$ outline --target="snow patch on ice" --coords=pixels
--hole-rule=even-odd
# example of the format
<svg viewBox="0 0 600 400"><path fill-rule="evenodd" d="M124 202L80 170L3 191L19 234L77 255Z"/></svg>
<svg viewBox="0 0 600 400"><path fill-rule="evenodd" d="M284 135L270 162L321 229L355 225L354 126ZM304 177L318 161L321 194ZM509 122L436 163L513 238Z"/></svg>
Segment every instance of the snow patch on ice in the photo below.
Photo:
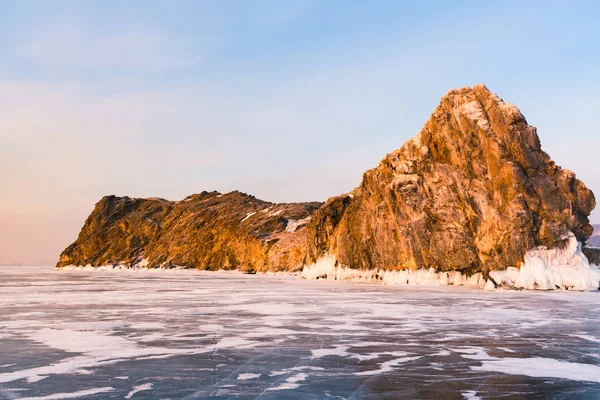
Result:
<svg viewBox="0 0 600 400"><path fill-rule="evenodd" d="M464 347L466 348L449 349L456 353L461 353L461 357L463 358L475 360L494 360L498 359L487 354L487 353L483 348L477 347Z"/></svg>
<svg viewBox="0 0 600 400"><path fill-rule="evenodd" d="M466 399L469 400L481 400L481 397L477 396L477 392L473 390L471 390L467 391L461 392L462 396Z"/></svg>
<svg viewBox="0 0 600 400"><path fill-rule="evenodd" d="M287 369L279 370L275 370L270 372L269 375L271 377L283 375L286 375L292 372L305 370L314 371L324 371L325 369L321 367L307 366L298 366L296 367Z"/></svg>
<svg viewBox="0 0 600 400"><path fill-rule="evenodd" d="M237 380L249 380L253 379L258 378L262 375L261 374L251 373L243 373L238 375Z"/></svg>
<svg viewBox="0 0 600 400"><path fill-rule="evenodd" d="M93 395L115 391L116 389L112 387L104 387L100 388L90 389L67 393L58 393L44 396L36 397L25 397L19 399L21 400L56 400L69 399L80 398Z"/></svg>
<svg viewBox="0 0 600 400"><path fill-rule="evenodd" d="M48 375L39 375L37 376L32 376L27 378L26 381L28 383L34 383L42 380L48 378Z"/></svg>
<svg viewBox="0 0 600 400"><path fill-rule="evenodd" d="M379 368L375 370L371 370L359 372L355 373L355 375L362 376L377 375L383 373L395 371L394 370L393 366L397 366L406 362L416 360L422 358L419 356L415 356L413 357L402 357L393 359L379 364Z"/></svg>
<svg viewBox="0 0 600 400"><path fill-rule="evenodd" d="M271 391L286 390L297 389L300 385L296 382L301 382L305 380L308 376L304 373L299 373L297 374L292 376L286 379L285 380L284 382L277 386L271 387L265 390Z"/></svg>
<svg viewBox="0 0 600 400"><path fill-rule="evenodd" d="M333 356L346 357L351 355L347 351L349 348L349 346L343 345L338 345L333 348L324 348L311 350L312 358L319 358L327 356Z"/></svg>
<svg viewBox="0 0 600 400"><path fill-rule="evenodd" d="M304 373L301 373L294 375L286 379L286 382L293 383L300 382L305 380L307 376L308 375Z"/></svg>
<svg viewBox="0 0 600 400"><path fill-rule="evenodd" d="M483 361L481 366L470 366L472 370L480 371L497 372L513 375L520 375L539 378L552 378L567 379L577 381L584 381L600 383L600 367L595 365L589 364L574 363L547 358L502 358L504 359L490 360Z"/></svg>
<svg viewBox="0 0 600 400"><path fill-rule="evenodd" d="M153 385L152 383L146 383L141 385L135 386L132 389L124 398L126 399L130 399L137 393L143 391L151 390Z"/></svg>
<svg viewBox="0 0 600 400"><path fill-rule="evenodd" d="M593 336L588 335L584 334L571 334L568 336L575 337L586 340L591 342L600 343L600 339Z"/></svg>
<svg viewBox="0 0 600 400"><path fill-rule="evenodd" d="M216 348L228 347L228 343L224 339L213 347L187 349L183 348L139 347L136 342L122 337L113 335L109 332L81 330L44 328L24 334L30 339L50 347L71 353L80 353L80 355L65 358L49 365L4 373L0 373L0 383L10 382L22 379L35 380L47 375L60 374L71 374L86 368L115 364L128 359L150 356L161 356L168 357L181 354L196 354L210 351Z"/></svg>

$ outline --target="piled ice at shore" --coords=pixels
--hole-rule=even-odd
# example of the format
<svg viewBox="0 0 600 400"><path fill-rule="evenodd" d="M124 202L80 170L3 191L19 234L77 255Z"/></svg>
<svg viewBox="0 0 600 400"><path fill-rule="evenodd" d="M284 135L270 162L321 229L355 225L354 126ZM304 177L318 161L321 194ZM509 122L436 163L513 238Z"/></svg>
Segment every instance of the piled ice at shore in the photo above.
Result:
<svg viewBox="0 0 600 400"><path fill-rule="evenodd" d="M595 291L599 289L600 283L600 268L590 265L574 235L569 231L567 246L562 249L558 248L548 249L544 247L539 247L526 253L524 261L519 268L509 267L503 271L490 271L490 280L486 281L481 273L477 273L471 276L463 275L460 271L438 272L434 269L400 270L368 270L354 269L338 264L334 256L325 256L312 265L304 267L301 275L302 279L320 279L344 281L381 282L385 284L400 285L443 285L483 287L488 290L494 289L496 285L518 289L552 290L556 289L586 291Z"/></svg>
<svg viewBox="0 0 600 400"><path fill-rule="evenodd" d="M600 269L596 266L590 265L586 256L582 253L580 244L570 231L567 237L568 243L564 249L556 248L548 249L544 247L539 247L527 252L524 261L521 265L520 269L510 268L505 271L494 271L489 274L498 284L504 284L518 288L546 290L559 289L586 291L594 291L599 289L600 283Z"/></svg>
<svg viewBox="0 0 600 400"><path fill-rule="evenodd" d="M305 279L320 279L344 281L351 281L374 282L379 281L385 284L398 285L417 285L421 284L430 285L440 285L469 286L484 287L486 282L481 272L470 276L463 275L460 271L438 272L433 268L412 270L408 269L402 270L368 270L354 269L337 264L335 257L331 256L327 256L318 260L315 264L305 267L302 272L301 277Z"/></svg>
<svg viewBox="0 0 600 400"><path fill-rule="evenodd" d="M457 271L439 272L432 268L412 270L356 269L339 264L334 256L326 256L309 266L305 266L300 278L312 280L320 279L341 281L376 282L392 285L414 285L467 286L484 288L489 291L499 287L519 289L597 291L600 286L600 270L598 266L590 265L574 235L570 231L566 237L567 244L563 249L541 247L528 251L520 268L510 267L502 271L491 271L487 281L481 272L470 276ZM184 271L186 267L166 268L148 268L148 262L144 260L131 268L120 264L95 267L90 265L82 266L67 266L60 270L97 271L131 270L142 271ZM296 274L283 272L274 274ZM227 271L239 273L241 271Z"/></svg>

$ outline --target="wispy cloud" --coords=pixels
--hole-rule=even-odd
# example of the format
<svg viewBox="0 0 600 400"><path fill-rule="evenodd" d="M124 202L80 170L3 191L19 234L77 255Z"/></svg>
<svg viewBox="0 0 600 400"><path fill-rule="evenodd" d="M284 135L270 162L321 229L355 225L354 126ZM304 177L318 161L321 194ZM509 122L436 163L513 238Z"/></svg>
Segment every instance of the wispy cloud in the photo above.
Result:
<svg viewBox="0 0 600 400"><path fill-rule="evenodd" d="M75 20L57 21L42 28L29 33L17 46L17 56L26 62L36 63L45 68L73 70L97 70L106 69L132 71L162 71L188 67L199 64L203 61L204 55L197 51L192 56L185 48L185 44L166 34L139 27L135 29L97 32L81 21Z"/></svg>

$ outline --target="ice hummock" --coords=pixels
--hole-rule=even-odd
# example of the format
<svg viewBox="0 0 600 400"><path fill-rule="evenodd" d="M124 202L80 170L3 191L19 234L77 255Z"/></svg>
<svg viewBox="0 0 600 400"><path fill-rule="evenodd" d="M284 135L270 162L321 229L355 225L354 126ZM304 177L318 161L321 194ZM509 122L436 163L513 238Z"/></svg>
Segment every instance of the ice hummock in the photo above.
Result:
<svg viewBox="0 0 600 400"><path fill-rule="evenodd" d="M305 266L300 277L304 279L322 279L344 281L381 282L385 284L398 285L443 285L485 287L486 281L483 277L482 273L477 273L471 276L466 276L459 271L441 272L437 272L434 268L412 270L408 269L400 270L388 270L380 269L376 270L358 269L351 268L338 264L335 256L326 256L321 258L315 263L309 266Z"/></svg>
<svg viewBox="0 0 600 400"><path fill-rule="evenodd" d="M490 277L499 285L523 289L552 290L556 289L586 291L598 291L600 284L600 269L596 266L590 265L586 257L581 250L581 245L571 231L564 238L569 241L565 248L553 248L539 247L527 252L520 268L510 267L503 271L490 271ZM334 256L328 255L317 260L314 264L304 267L301 277L305 279L321 279L345 281L381 282L385 284L404 285L448 285L482 287L488 290L492 290L496 287L491 280L486 281L481 273L477 273L471 276L464 275L460 271L438 272L434 268L422 269L386 270L382 269L364 270L350 268L339 264Z"/></svg>
<svg viewBox="0 0 600 400"><path fill-rule="evenodd" d="M565 238L568 242L564 249L556 248L549 249L542 246L527 252L519 269L510 268L505 271L494 271L489 274L498 284L508 284L517 288L545 290L560 289L586 291L595 291L599 289L600 283L600 271L597 266L590 265L587 258L581 250L581 244L576 239L572 232L568 232Z"/></svg>

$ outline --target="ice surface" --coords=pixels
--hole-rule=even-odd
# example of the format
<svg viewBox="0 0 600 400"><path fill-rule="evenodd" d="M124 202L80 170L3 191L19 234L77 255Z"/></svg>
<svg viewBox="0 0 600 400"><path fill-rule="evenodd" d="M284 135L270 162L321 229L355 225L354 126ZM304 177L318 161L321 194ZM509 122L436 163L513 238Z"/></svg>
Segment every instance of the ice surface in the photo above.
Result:
<svg viewBox="0 0 600 400"><path fill-rule="evenodd" d="M131 394L132 398L227 398L231 399L360 398L458 398L477 397L592 398L600 396L600 342L600 294L592 292L485 291L481 286L391 285L302 280L295 277L184 271L123 270L54 272L50 269L0 267L0 400L16 395L33 398L124 398L134 390L152 388Z"/></svg>

